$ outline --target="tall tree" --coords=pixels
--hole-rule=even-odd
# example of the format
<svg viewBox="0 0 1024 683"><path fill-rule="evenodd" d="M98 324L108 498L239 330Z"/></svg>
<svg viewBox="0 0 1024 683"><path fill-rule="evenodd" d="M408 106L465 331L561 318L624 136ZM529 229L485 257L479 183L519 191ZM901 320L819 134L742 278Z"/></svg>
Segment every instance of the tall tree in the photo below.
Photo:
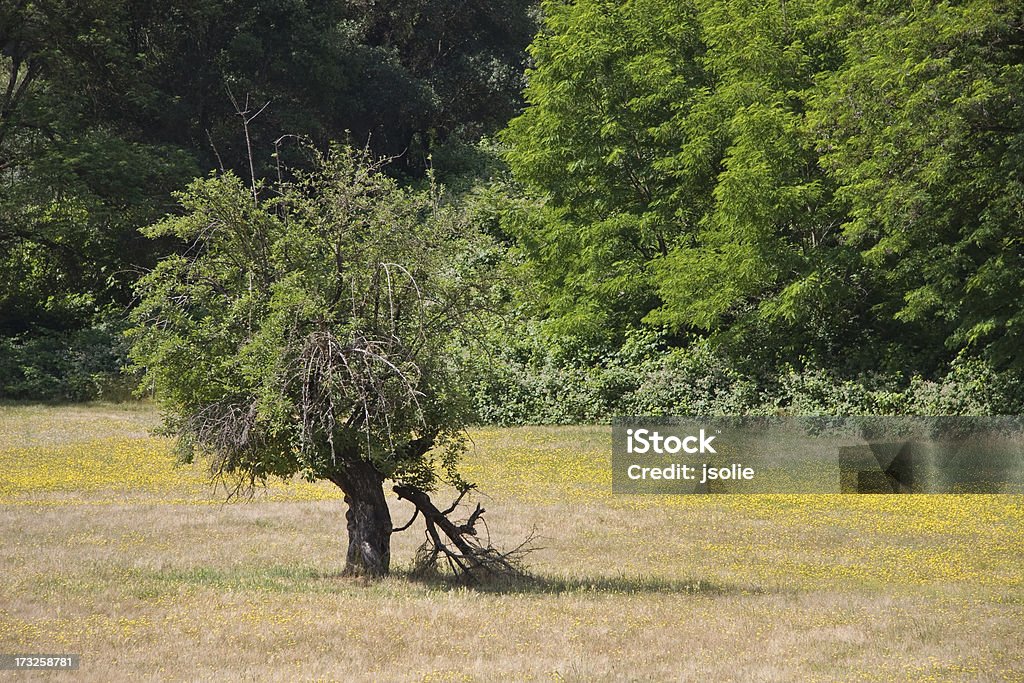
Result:
<svg viewBox="0 0 1024 683"><path fill-rule="evenodd" d="M871 6L840 0L792 0L768 4L751 0L586 0L544 3L544 28L531 48L535 66L528 74L527 109L507 130L508 158L516 177L540 198L540 209L516 231L532 270L547 287L547 314L566 330L598 340L638 324L665 326L682 335L710 336L738 356L772 364L809 362L852 372L882 368L907 372L936 372L960 353L989 353L1000 363L1018 362L1021 288L1021 10L993 0Z"/></svg>
<svg viewBox="0 0 1024 683"><path fill-rule="evenodd" d="M703 134L705 144L699 151L710 154L714 173L711 190L703 197L692 239L674 244L670 251L650 264L661 302L647 320L706 332L749 355L771 362L805 357L830 365L849 348L848 343L863 332L865 298L858 284L856 254L839 240L843 212L834 197L835 185L818 164L817 141L806 117L819 74L835 63L838 51L835 18L811 2L762 3L751 0L700 0L701 37L707 47L701 59L712 85L698 111L684 125ZM692 164L692 153L685 150L675 163ZM677 197L684 205L694 200L684 195Z"/></svg>
<svg viewBox="0 0 1024 683"><path fill-rule="evenodd" d="M112 304L126 302L131 265L147 259L137 227L155 219L169 208L167 191L198 171L193 159L177 147L141 138L117 112L134 109L129 103L146 96L131 68L133 62L120 38L120 3L110 0L67 3L62 0L7 3L0 12L0 66L4 68L0 110L0 334L23 332L35 326L59 329L81 326Z"/></svg>
<svg viewBox="0 0 1024 683"><path fill-rule="evenodd" d="M681 125L701 100L708 80L699 60L702 49L694 4L688 0L641 0L625 3L612 0L586 0L574 3L548 2L543 5L544 26L530 48L534 66L528 73L526 96L529 106L505 131L509 162L518 179L547 198L541 217L523 223L517 236L547 293L549 311L567 332L598 340L640 320L655 304L654 289L646 273L646 265L678 240L691 235L709 184L708 163L688 165L672 163L679 150L703 143ZM694 204L682 205L674 198L692 194Z"/></svg>
<svg viewBox="0 0 1024 683"><path fill-rule="evenodd" d="M866 265L878 275L888 294L875 310L876 315L922 329L931 345L954 353L985 354L1001 366L1020 365L1024 309L1024 9L1011 3L978 0L964 3L937 2L910 9L883 7L856 17L843 41L845 61L822 81L813 112L823 165L840 185L840 194L848 206L848 219L842 228L845 240L862 252Z"/></svg>

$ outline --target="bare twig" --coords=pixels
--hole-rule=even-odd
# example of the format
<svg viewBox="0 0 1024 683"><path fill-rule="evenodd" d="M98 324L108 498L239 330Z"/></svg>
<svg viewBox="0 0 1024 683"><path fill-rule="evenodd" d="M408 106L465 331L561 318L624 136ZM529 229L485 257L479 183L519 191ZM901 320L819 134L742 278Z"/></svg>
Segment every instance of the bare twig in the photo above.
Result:
<svg viewBox="0 0 1024 683"><path fill-rule="evenodd" d="M251 188L254 204L258 204L258 193L254 167L254 163L249 126L271 103L269 100L258 110L254 113L251 112L248 93L246 96L244 107L240 106L229 86L225 85L230 100L237 114L242 119L247 151L247 156L250 172Z"/></svg>
<svg viewBox="0 0 1024 683"><path fill-rule="evenodd" d="M223 173L227 170L226 169L223 161L210 132L208 129L205 130L208 140L215 155L217 160L220 171Z"/></svg>

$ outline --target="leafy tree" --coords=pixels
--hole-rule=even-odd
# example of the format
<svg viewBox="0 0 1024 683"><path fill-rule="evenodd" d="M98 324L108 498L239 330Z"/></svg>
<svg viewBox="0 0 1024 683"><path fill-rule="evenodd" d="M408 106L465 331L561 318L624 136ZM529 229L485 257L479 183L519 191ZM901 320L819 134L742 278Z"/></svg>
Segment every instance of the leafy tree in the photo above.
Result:
<svg viewBox="0 0 1024 683"><path fill-rule="evenodd" d="M680 124L700 99L707 80L698 58L704 48L699 38L695 6L688 0L641 0L625 3L612 0L585 0L577 3L549 2L543 4L544 27L529 49L535 66L528 72L527 109L504 131L508 161L520 182L548 199L537 216L523 221L514 231L547 295L546 306L563 331L598 343L640 319L657 303L645 265L693 231L700 207L683 207L673 198L683 194L705 195L709 180L705 163L688 166L671 163L681 147L690 142Z"/></svg>
<svg viewBox="0 0 1024 683"><path fill-rule="evenodd" d="M468 411L457 352L475 306L480 306L486 245L436 193L404 191L360 155L341 150L316 160L316 170L276 188L279 194L265 200L231 173L195 181L179 198L185 213L147 229L149 236L171 236L190 245L183 254L168 257L138 283L140 303L133 313L132 356L165 411L168 429L178 435L186 460L197 451L211 456L215 473L244 475L250 481L295 475L330 480L343 490L348 509L347 573L377 575L388 572L392 523L382 487L385 478L425 516L430 543L427 553L431 561L443 554L459 571L507 567L508 558L472 540L480 508L459 528L431 504L426 492L443 480L467 491L455 468Z"/></svg>
<svg viewBox="0 0 1024 683"><path fill-rule="evenodd" d="M950 354L988 355L999 367L1021 366L1022 324L1024 320L1024 154L1024 8L1011 4L981 0L967 3L937 2L909 9L882 6L851 18L843 42L844 62L823 80L812 112L824 166L840 185L839 194L849 207L842 237L861 252L866 266L876 273L886 293L873 312L876 316L902 322L904 329L921 329L916 346L946 348Z"/></svg>
<svg viewBox="0 0 1024 683"><path fill-rule="evenodd" d="M838 245L837 235L842 216L832 197L833 185L817 165L816 143L805 117L817 73L834 60L836 34L812 4L665 0L618 2L596 0L570 4L553 2L545 5L545 29L531 48L536 66L529 74L528 108L506 131L509 161L518 178L546 198L542 212L518 236L539 277L551 284L549 314L562 319L562 329L578 330L588 323L622 339L625 329L643 324L673 329L696 339L712 332L717 342L732 340L745 353L761 349L761 355L832 354L864 308L849 275L857 254Z"/></svg>
<svg viewBox="0 0 1024 683"><path fill-rule="evenodd" d="M751 0L585 0L544 3L544 28L531 48L535 68L528 72L527 109L504 133L511 170L538 199L538 208L510 223L532 272L544 284L546 315L560 332L583 337L594 349L622 343L630 327L668 327L682 344L705 337L769 375L787 364L827 367L848 375L868 370L937 373L960 355L986 354L999 366L1017 363L1024 283L1020 261L1022 12L1001 2L862 5L842 0L792 0L768 4Z"/></svg>
<svg viewBox="0 0 1024 683"><path fill-rule="evenodd" d="M650 263L660 302L647 321L710 332L714 341L726 343L734 353L772 364L802 358L830 367L847 354L851 342L870 332L870 322L863 318L869 304L860 276L857 254L839 239L844 207L835 199L835 184L818 165L817 140L807 118L819 74L836 62L838 37L833 16L812 2L763 3L744 0L703 0L699 2L702 41L708 46L701 59L712 85L706 97L684 125L702 132L702 149L711 151L714 179L708 193L698 199L703 207L691 240L676 243L665 256ZM674 163L689 164L694 152L684 150ZM695 203L691 197L679 196L684 205Z"/></svg>
<svg viewBox="0 0 1024 683"><path fill-rule="evenodd" d="M34 334L36 329L67 330L80 328L127 302L131 265L145 263L150 246L136 233L139 226L157 219L166 210L167 191L198 171L192 159L173 146L141 141L104 112L114 87L123 87L122 97L131 100L134 90L127 68L122 82L116 72L127 65L112 28L106 22L116 7L106 0L72 3L55 1L6 3L0 13L0 92L0 335Z"/></svg>
<svg viewBox="0 0 1024 683"><path fill-rule="evenodd" d="M501 129L517 112L520 106L527 47L535 32L535 0L513 0L501 3L476 1L453 3L442 0L402 0L388 3L354 2L349 4L345 15L358 26L362 41L401 66L410 77L423 84L425 96L420 102L406 103L405 107L419 106L424 120L419 133L442 141L453 135L472 141Z"/></svg>
<svg viewBox="0 0 1024 683"><path fill-rule="evenodd" d="M72 332L120 318L131 301L130 283L172 245L141 238L137 228L152 223L174 206L169 193L212 168L231 170L242 177L277 177L273 159L249 169L250 148L269 150L277 146L285 163L302 164L300 147L285 135L310 138L323 150L333 140L348 139L382 153L402 156L393 173L419 177L425 172L428 147L462 136L471 139L502 126L518 103L524 48L533 30L529 3L449 5L412 0L388 4L326 0L30 0L0 2L0 334L18 347L38 336L53 339L80 338ZM251 114L268 105L244 133L232 99Z"/></svg>

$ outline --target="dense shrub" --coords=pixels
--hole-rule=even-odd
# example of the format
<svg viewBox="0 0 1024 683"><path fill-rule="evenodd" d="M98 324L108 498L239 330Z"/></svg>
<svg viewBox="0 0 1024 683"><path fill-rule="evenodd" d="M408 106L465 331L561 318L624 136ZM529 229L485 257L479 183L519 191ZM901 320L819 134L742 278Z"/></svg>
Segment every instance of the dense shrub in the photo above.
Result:
<svg viewBox="0 0 1024 683"><path fill-rule="evenodd" d="M810 367L756 376L742 371L702 340L684 348L670 348L658 334L634 332L618 351L584 361L559 353L558 347L545 342L543 332L533 328L514 342L507 342L477 368L473 397L479 422L507 424L560 424L606 422L616 415L726 415L751 414L834 415L966 415L1009 414L1021 412L1022 382L1013 375L998 372L980 359L957 359L943 376L932 378L877 375L842 377L826 370Z"/></svg>
<svg viewBox="0 0 1024 683"><path fill-rule="evenodd" d="M125 350L119 328L115 325L103 324L71 331L36 330L19 336L0 337L0 398L24 400L63 401L79 401L99 399L122 400L128 397L127 383L120 374L125 361Z"/></svg>
<svg viewBox="0 0 1024 683"><path fill-rule="evenodd" d="M914 376L907 391L906 411L913 414L940 415L1020 414L1024 408L1024 387L1019 376L1008 373L998 373L989 364L977 359L958 358L952 365L948 374L939 381L931 381Z"/></svg>

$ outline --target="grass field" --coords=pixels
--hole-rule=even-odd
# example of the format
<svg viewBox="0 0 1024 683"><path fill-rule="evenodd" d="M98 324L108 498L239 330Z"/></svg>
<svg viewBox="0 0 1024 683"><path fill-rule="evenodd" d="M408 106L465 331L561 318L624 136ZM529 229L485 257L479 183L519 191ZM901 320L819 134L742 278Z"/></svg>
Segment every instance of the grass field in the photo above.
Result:
<svg viewBox="0 0 1024 683"><path fill-rule="evenodd" d="M82 653L81 670L49 675L60 680L184 679L189 680L557 681L650 680L798 681L1024 681L1024 500L1010 496L611 496L608 427L477 429L463 471L480 486L493 538L507 547L535 532L540 546L527 560L539 581L513 589L468 589L415 581L406 574L422 534L416 527L394 537L394 576L379 583L343 578L344 505L331 485L275 483L252 501L225 503L199 467L174 468L169 441L148 435L158 418L146 407L0 407L0 653ZM409 511L396 501L392 516L402 524ZM44 676L0 671L13 681Z"/></svg>

